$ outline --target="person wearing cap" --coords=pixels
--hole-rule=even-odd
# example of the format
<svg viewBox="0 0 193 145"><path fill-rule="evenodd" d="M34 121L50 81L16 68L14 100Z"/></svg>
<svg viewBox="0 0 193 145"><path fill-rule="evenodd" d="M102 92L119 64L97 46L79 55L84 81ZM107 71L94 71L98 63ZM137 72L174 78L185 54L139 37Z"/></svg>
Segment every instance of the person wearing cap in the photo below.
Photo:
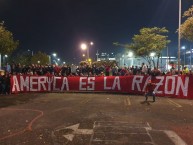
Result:
<svg viewBox="0 0 193 145"><path fill-rule="evenodd" d="M151 83L153 82L150 80L149 80L147 85L145 89L145 96L146 100L145 101L149 100L148 99L148 96L153 96L153 102L155 102L155 92L154 91L155 87L155 83Z"/></svg>

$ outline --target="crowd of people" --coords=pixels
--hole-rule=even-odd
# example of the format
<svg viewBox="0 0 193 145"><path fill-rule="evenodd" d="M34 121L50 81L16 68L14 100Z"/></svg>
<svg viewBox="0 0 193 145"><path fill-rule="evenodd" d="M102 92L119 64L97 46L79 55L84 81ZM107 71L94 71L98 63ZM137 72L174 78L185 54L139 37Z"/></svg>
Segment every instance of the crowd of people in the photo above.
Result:
<svg viewBox="0 0 193 145"><path fill-rule="evenodd" d="M94 65L88 65L86 64L81 66L77 66L73 64L72 65L68 65L58 66L54 64L52 65L41 65L37 64L27 65L16 64L14 63L10 65L8 63L4 68L5 72L6 72L12 75L46 75L65 76L102 76L100 75L108 76L116 76L135 75L154 75L154 76L167 74L168 75L177 75L178 71L173 67L169 70L167 72L163 71L162 72L158 69L155 66L153 69L149 67L144 63L141 64L141 66L135 66L127 67L125 66L121 67L115 64L111 65L102 65L98 66ZM190 70L186 67L184 67L180 74L192 74L191 70Z"/></svg>
<svg viewBox="0 0 193 145"><path fill-rule="evenodd" d="M178 72L173 66L169 71L165 72L161 72L159 69L155 68L151 69L149 66L144 63L141 64L141 66L121 67L115 64L111 65L102 65L98 66L94 65L88 65L86 64L81 66L77 66L73 64L72 65L68 65L58 66L54 64L52 65L40 65L36 64L28 65L24 65L12 63L11 65L7 63L5 67L3 68L5 73L3 74L5 75L0 75L0 94L9 94L10 92L10 79L11 75L26 75L41 76L45 75L47 76L49 75L70 77L77 76L118 76L139 75L150 75L154 76L163 75L178 75ZM192 75L192 72L186 67L184 67L182 71L180 73L183 75Z"/></svg>

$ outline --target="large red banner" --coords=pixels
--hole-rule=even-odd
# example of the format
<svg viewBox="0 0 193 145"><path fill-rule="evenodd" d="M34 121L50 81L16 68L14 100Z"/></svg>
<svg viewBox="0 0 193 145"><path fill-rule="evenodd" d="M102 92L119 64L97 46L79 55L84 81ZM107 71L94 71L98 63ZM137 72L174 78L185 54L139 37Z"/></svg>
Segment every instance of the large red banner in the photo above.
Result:
<svg viewBox="0 0 193 145"><path fill-rule="evenodd" d="M193 99L193 89L190 88L193 86L193 76L157 76L151 79L151 76L134 75L132 76L119 76L97 77L67 77L45 76L11 76L11 93L26 92L56 92L77 91L91 91L98 92L96 91L105 92L117 92L133 94L144 94L145 88L150 78L153 82L156 83L155 92L157 96L169 96L178 98L182 98Z"/></svg>

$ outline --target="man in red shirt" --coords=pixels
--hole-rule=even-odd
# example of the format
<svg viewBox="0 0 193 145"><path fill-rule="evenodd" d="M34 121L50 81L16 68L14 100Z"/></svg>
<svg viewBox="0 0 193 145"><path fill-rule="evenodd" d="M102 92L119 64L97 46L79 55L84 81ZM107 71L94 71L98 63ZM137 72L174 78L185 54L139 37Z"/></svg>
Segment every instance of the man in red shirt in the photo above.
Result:
<svg viewBox="0 0 193 145"><path fill-rule="evenodd" d="M151 83L153 82L150 80L149 80L147 85L145 89L145 93L146 101L148 100L148 96L153 96L153 102L155 102L155 92L154 91L155 87L155 83Z"/></svg>

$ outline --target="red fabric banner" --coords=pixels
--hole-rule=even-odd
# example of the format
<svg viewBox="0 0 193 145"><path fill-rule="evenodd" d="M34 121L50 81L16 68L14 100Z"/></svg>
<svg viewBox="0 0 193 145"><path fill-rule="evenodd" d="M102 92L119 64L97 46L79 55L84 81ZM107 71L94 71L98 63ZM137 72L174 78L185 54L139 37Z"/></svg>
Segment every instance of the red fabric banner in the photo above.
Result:
<svg viewBox="0 0 193 145"><path fill-rule="evenodd" d="M192 99L193 97L193 89L190 88L193 86L193 76L157 76L153 78L150 76L135 75L131 76L119 76L97 77L67 77L45 76L22 76L11 76L11 93L28 92L51 92L82 91L91 91L98 92L96 91L105 92L117 92L133 94L144 94L145 88L150 78L155 84L156 82L155 88L155 92L157 96L167 96L179 98L183 98Z"/></svg>

